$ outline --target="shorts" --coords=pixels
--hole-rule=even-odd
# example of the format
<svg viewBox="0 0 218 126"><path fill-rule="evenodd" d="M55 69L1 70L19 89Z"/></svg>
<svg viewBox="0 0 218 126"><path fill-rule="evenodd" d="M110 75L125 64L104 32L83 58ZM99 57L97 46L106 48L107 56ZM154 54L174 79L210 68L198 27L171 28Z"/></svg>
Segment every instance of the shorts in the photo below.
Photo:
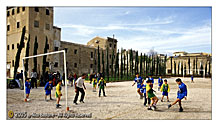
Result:
<svg viewBox="0 0 218 126"><path fill-rule="evenodd" d="M168 92L164 91L162 93L163 96L168 96Z"/></svg>
<svg viewBox="0 0 218 126"><path fill-rule="evenodd" d="M30 89L28 88L25 89L26 94L30 94Z"/></svg>
<svg viewBox="0 0 218 126"><path fill-rule="evenodd" d="M50 95L51 94L51 90L47 90L46 92L45 90L45 95Z"/></svg>
<svg viewBox="0 0 218 126"><path fill-rule="evenodd" d="M150 99L154 97L155 97L154 93L148 93L148 98L150 98Z"/></svg>
<svg viewBox="0 0 218 126"><path fill-rule="evenodd" d="M59 96L57 92L55 94L56 98L60 98L62 96Z"/></svg>
<svg viewBox="0 0 218 126"><path fill-rule="evenodd" d="M182 100L185 96L184 94L178 93L177 96L178 99Z"/></svg>
<svg viewBox="0 0 218 126"><path fill-rule="evenodd" d="M93 87L96 87L97 85L98 84L93 84Z"/></svg>
<svg viewBox="0 0 218 126"><path fill-rule="evenodd" d="M137 84L137 88L141 89L142 87L142 85L141 84Z"/></svg>

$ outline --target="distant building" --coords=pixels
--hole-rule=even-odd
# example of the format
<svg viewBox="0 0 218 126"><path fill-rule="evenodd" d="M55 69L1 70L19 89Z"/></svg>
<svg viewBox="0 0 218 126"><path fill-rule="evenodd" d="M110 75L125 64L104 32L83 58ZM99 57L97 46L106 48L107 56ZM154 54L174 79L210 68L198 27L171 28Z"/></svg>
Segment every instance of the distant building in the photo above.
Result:
<svg viewBox="0 0 218 126"><path fill-rule="evenodd" d="M30 41L29 56L33 55L34 48L35 38L37 38L38 45L37 54L43 54L44 52L46 37L48 38L48 47L49 47L47 52L51 52L65 49L67 54L66 56L67 62L67 69L68 73L76 73L79 75L83 73L89 73L96 72L97 68L96 67L97 63L96 58L98 45L100 49L100 55L102 55L102 49L106 59L106 48L109 47L109 55L112 55L112 50L114 50L114 55L116 55L117 45L117 40L113 38L108 37L106 38L96 37L89 41L86 45L69 42L61 41L61 28L53 26L53 7L8 7L7 10L7 77L13 77L14 72L15 58L20 41L23 26L27 27L26 28L25 41L25 45L21 52L21 56L18 69L17 71L20 72L23 68L22 59L26 54L26 45L30 34ZM58 72L63 73L63 54L57 55L51 55L47 56L46 63L46 70L53 72L60 71ZM42 56L37 59L37 72L40 76L42 73L42 63L43 65ZM28 75L33 68L33 59L30 58L28 68L29 66ZM102 56L99 57L102 58Z"/></svg>
<svg viewBox="0 0 218 126"><path fill-rule="evenodd" d="M177 52L173 53L173 56L169 56L166 65L166 74L169 75L178 75L183 76L187 75L206 76L211 76L212 72L212 58L211 54L205 53L194 53L180 52Z"/></svg>

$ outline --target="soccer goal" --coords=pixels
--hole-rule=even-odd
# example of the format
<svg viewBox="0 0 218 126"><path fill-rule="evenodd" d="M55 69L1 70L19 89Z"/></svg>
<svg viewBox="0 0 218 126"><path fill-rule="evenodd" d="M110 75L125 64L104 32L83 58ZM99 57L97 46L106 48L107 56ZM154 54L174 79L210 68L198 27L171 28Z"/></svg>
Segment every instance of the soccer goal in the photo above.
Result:
<svg viewBox="0 0 218 126"><path fill-rule="evenodd" d="M66 110L69 111L68 103L67 96L68 96L67 93L67 77L66 62L66 54L65 50L61 50L61 51L50 52L48 53L40 54L27 57L23 57L22 60L23 67L23 71L25 71L24 62L26 59L32 59L30 58L40 57L48 55L52 55L60 53L63 53L64 57L63 56L64 60L64 66L65 78L64 76L65 80L64 79L65 83L65 89L66 103ZM26 102L26 94L25 89L26 91L25 86L25 78L26 80L25 75L24 73L23 76L24 80L23 78L24 90L24 97Z"/></svg>

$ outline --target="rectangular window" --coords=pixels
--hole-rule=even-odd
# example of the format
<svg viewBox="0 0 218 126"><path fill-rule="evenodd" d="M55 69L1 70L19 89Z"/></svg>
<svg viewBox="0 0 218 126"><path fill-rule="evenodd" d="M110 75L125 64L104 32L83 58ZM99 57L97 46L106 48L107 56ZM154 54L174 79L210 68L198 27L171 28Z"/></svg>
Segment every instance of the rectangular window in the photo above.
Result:
<svg viewBox="0 0 218 126"><path fill-rule="evenodd" d="M39 12L39 8L37 7L35 7L35 12Z"/></svg>
<svg viewBox="0 0 218 126"><path fill-rule="evenodd" d="M14 15L14 9L12 9L12 15Z"/></svg>
<svg viewBox="0 0 218 126"><path fill-rule="evenodd" d="M58 47L55 47L55 51L58 51Z"/></svg>
<svg viewBox="0 0 218 126"><path fill-rule="evenodd" d="M12 60L12 67L14 67L14 60Z"/></svg>
<svg viewBox="0 0 218 126"><path fill-rule="evenodd" d="M38 29L39 25L39 21L34 21L34 27L37 27Z"/></svg>
<svg viewBox="0 0 218 126"><path fill-rule="evenodd" d="M55 62L54 67L58 67L58 62Z"/></svg>
<svg viewBox="0 0 218 126"><path fill-rule="evenodd" d="M65 49L66 54L68 49L66 48L65 48Z"/></svg>
<svg viewBox="0 0 218 126"><path fill-rule="evenodd" d="M25 7L22 7L22 11L25 11Z"/></svg>
<svg viewBox="0 0 218 126"><path fill-rule="evenodd" d="M49 15L49 9L46 9L46 15Z"/></svg>
<svg viewBox="0 0 218 126"><path fill-rule="evenodd" d="M14 48L14 44L12 44L12 51Z"/></svg>
<svg viewBox="0 0 218 126"><path fill-rule="evenodd" d="M112 47L112 44L110 42L110 47Z"/></svg>
<svg viewBox="0 0 218 126"><path fill-rule="evenodd" d="M10 50L10 45L7 45L7 50Z"/></svg>
<svg viewBox="0 0 218 126"><path fill-rule="evenodd" d="M10 31L10 25L7 25L7 31Z"/></svg>
<svg viewBox="0 0 218 126"><path fill-rule="evenodd" d="M17 8L17 14L21 13L20 12L20 8L18 6Z"/></svg>
<svg viewBox="0 0 218 126"><path fill-rule="evenodd" d="M17 28L21 27L20 26L20 22L17 22Z"/></svg>
<svg viewBox="0 0 218 126"><path fill-rule="evenodd" d="M93 68L93 64L90 64L90 68Z"/></svg>
<svg viewBox="0 0 218 126"><path fill-rule="evenodd" d="M19 48L19 43L17 43L17 48Z"/></svg>
<svg viewBox="0 0 218 126"><path fill-rule="evenodd" d="M74 54L77 54L77 49L75 49L74 52Z"/></svg>
<svg viewBox="0 0 218 126"><path fill-rule="evenodd" d="M7 11L7 16L10 16L10 11Z"/></svg>
<svg viewBox="0 0 218 126"><path fill-rule="evenodd" d="M116 48L116 44L114 44L114 48Z"/></svg>
<svg viewBox="0 0 218 126"><path fill-rule="evenodd" d="M46 30L50 30L50 25L48 24L46 24Z"/></svg>
<svg viewBox="0 0 218 126"><path fill-rule="evenodd" d="M91 52L91 58L93 58L93 52Z"/></svg>
<svg viewBox="0 0 218 126"><path fill-rule="evenodd" d="M77 63L74 63L74 67L77 68Z"/></svg>

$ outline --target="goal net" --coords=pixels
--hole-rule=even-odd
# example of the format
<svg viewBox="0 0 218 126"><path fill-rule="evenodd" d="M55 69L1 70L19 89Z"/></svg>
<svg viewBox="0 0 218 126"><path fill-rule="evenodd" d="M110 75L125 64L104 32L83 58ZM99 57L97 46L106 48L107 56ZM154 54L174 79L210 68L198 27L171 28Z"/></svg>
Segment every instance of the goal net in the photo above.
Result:
<svg viewBox="0 0 218 126"><path fill-rule="evenodd" d="M66 79L63 79L65 84L65 94L66 104L66 108L67 112L69 109L68 105L68 101L67 96L68 98L67 89L67 77L66 62L66 54L65 50L60 50L62 51L57 51L41 54L35 55L27 57L24 57L22 60L23 67L23 71L25 71L24 61L27 59L29 59L38 57L49 56L47 55L61 54L62 52L64 61L64 64L63 62L64 67L64 71L65 75L62 77ZM26 102L26 90L25 83L26 77L25 79L25 74L23 74L23 79L24 77L23 81L24 89L24 96Z"/></svg>

